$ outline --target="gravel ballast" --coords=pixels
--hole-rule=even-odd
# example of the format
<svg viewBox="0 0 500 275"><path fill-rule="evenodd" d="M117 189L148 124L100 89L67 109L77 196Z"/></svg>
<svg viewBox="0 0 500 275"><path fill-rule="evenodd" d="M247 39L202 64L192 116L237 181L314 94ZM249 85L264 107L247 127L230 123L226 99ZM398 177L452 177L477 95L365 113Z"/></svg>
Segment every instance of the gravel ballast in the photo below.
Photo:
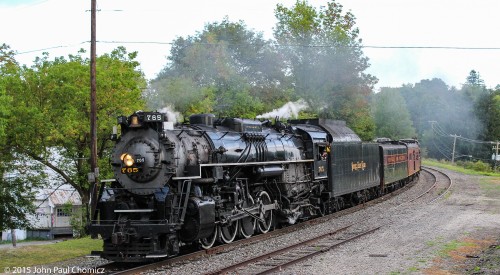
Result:
<svg viewBox="0 0 500 275"><path fill-rule="evenodd" d="M300 239L310 238L334 229L356 223L360 230L367 230L383 224L382 228L371 234L282 271L283 274L472 274L473 270L480 270L481 251L488 249L500 236L500 198L485 195L485 191L480 188L480 176L470 176L443 170L450 175L454 182L450 192L437 201L429 204L430 199L425 197L410 203L400 204L414 198L428 188L426 182L431 181L431 177L422 174L420 182L400 195L389 199L379 204L339 218L257 244L250 245L217 255L208 256L203 260L179 264L147 274L201 274L224 267L228 263L235 263L244 259L295 243ZM481 274L497 274L494 269Z"/></svg>
<svg viewBox="0 0 500 275"><path fill-rule="evenodd" d="M438 201L431 203L425 197L410 203L402 203L419 195L429 186L426 182L431 181L431 177L422 174L418 183L404 193L386 200L378 204L344 216L294 232L255 244L242 246L221 254L207 256L200 260L175 264L146 274L202 274L225 267L230 263L234 263L310 238L354 223L359 230L367 230L382 225L380 229L353 242L348 243L284 270L280 274L500 274L500 191L494 196L481 186L482 176L470 176L450 171L442 170L450 175L454 182L450 191ZM55 265L73 266L78 259L64 263L56 263ZM93 267L92 260L86 259L80 266Z"/></svg>

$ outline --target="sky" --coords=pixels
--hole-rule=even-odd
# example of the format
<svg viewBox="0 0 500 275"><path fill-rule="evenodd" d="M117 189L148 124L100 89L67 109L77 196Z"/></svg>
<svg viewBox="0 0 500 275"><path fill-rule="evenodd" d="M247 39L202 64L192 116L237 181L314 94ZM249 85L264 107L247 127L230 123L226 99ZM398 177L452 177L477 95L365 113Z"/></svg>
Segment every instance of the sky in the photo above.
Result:
<svg viewBox="0 0 500 275"><path fill-rule="evenodd" d="M500 36L498 15L500 11L500 0L336 0L344 7L344 11L354 13L364 46L363 53L369 58L370 68L366 71L380 79L376 87L399 87L404 84L413 84L425 79L440 78L448 85L460 88L471 70L477 70L488 88L493 88L500 83ZM265 38L270 39L276 22L274 12L277 2L291 8L296 0L185 0L179 1L157 0L97 0L97 55L104 54L119 46L125 46L128 51L138 51L138 60L147 79L153 79L167 63L171 42L178 37L192 35L203 29L206 23L219 22L226 16L232 21L244 21L248 29L263 33ZM90 0L0 0L0 42L8 45L17 53L16 60L31 67L34 58L46 51L51 59L77 53L81 47L90 52ZM309 4L317 8L326 4L325 0L308 0Z"/></svg>

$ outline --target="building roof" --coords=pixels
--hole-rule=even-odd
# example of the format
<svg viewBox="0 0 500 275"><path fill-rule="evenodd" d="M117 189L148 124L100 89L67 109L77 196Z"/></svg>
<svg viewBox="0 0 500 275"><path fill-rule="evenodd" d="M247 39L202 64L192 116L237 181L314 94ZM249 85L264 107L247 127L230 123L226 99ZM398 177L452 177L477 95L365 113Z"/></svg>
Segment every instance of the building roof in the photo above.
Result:
<svg viewBox="0 0 500 275"><path fill-rule="evenodd" d="M37 193L36 199L42 201L48 201L49 205L53 206L57 206L62 205L69 203L73 205L82 205L81 198L79 194L74 188L64 185L57 189L51 188L43 189L39 190L38 195Z"/></svg>

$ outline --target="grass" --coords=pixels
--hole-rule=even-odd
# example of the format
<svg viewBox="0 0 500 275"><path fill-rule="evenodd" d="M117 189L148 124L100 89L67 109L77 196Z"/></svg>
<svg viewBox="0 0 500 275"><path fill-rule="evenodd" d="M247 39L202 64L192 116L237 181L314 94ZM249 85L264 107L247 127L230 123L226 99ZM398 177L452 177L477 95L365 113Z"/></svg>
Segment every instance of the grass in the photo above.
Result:
<svg viewBox="0 0 500 275"><path fill-rule="evenodd" d="M496 178L485 178L481 179L479 183L482 190L485 191L486 195L490 197L494 197L496 198L500 196L500 178L494 177Z"/></svg>
<svg viewBox="0 0 500 275"><path fill-rule="evenodd" d="M423 159L423 165L433 166L443 168L454 171L469 175L480 175L487 176L500 177L500 173L498 171L497 173L493 172L485 172L477 171L469 169L466 169L462 167L454 165L449 162L444 162L431 159Z"/></svg>
<svg viewBox="0 0 500 275"><path fill-rule="evenodd" d="M74 239L60 242L52 244L27 246L5 249L0 249L0 273L6 268L21 267L27 267L61 261L65 260L90 254L92 250L102 250L102 240L96 239L92 239L88 238Z"/></svg>
<svg viewBox="0 0 500 275"><path fill-rule="evenodd" d="M438 237L434 240L430 240L426 242L426 245L430 247L436 246L443 243L444 238L440 236Z"/></svg>
<svg viewBox="0 0 500 275"><path fill-rule="evenodd" d="M500 173L490 172L482 172L464 168L460 166L454 165L449 162L446 162L429 159L424 159L423 162L424 165L439 167L470 175L476 175L487 176L479 180L479 186L486 196L492 198L496 198L500 197ZM448 196L451 194L449 193L446 195Z"/></svg>
<svg viewBox="0 0 500 275"><path fill-rule="evenodd" d="M412 273L414 272L417 272L421 269L419 268L414 266L412 267L411 267L407 270Z"/></svg>
<svg viewBox="0 0 500 275"><path fill-rule="evenodd" d="M450 252L455 251L462 247L470 247L475 246L475 244L468 242L461 242L454 240L453 241L446 243L443 246L438 252L438 255L442 257L448 257L450 256Z"/></svg>
<svg viewBox="0 0 500 275"><path fill-rule="evenodd" d="M26 238L28 239L21 240L17 240L17 243L27 242L36 241L44 241L48 239L38 238ZM6 241L0 240L0 244L12 244L12 241Z"/></svg>

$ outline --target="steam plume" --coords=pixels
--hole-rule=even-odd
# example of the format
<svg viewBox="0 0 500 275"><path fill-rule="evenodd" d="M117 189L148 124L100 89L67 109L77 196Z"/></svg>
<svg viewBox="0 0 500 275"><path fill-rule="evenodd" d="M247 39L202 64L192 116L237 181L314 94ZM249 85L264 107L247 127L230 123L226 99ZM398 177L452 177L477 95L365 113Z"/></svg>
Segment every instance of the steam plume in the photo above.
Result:
<svg viewBox="0 0 500 275"><path fill-rule="evenodd" d="M297 100L299 101L293 102L289 102L284 105L278 109L274 109L273 111L260 115L257 116L257 118L273 118L277 117L284 118L297 118L300 111L305 109L309 107L307 103L302 99Z"/></svg>
<svg viewBox="0 0 500 275"><path fill-rule="evenodd" d="M173 122L174 124L181 120L182 117L180 113L175 111L170 105L159 110L159 112L164 113L165 113L169 122Z"/></svg>

